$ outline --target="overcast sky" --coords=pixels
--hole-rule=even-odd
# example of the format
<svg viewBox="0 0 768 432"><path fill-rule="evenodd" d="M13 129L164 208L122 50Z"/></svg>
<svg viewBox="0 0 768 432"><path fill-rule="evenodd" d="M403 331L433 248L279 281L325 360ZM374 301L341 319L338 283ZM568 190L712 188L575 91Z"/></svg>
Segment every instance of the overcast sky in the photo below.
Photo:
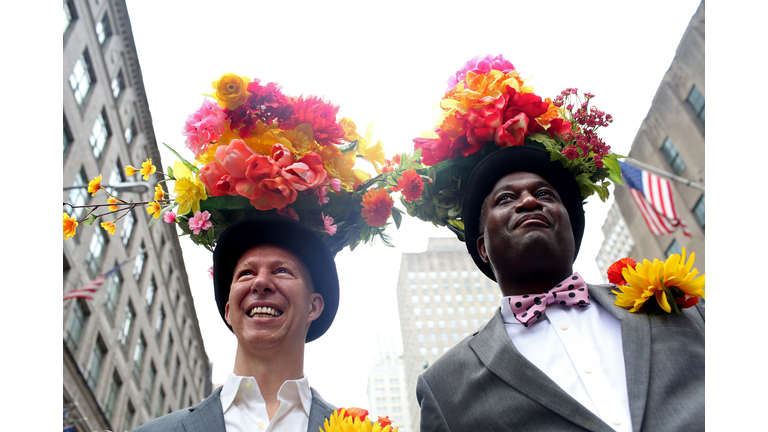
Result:
<svg viewBox="0 0 768 432"><path fill-rule="evenodd" d="M614 116L614 123L599 133L615 152L626 155L699 1L589 2L518 2L486 1L470 7L468 2L278 2L228 1L214 3L189 0L182 9L177 3L128 0L128 8L158 143L164 142L189 158L180 130L188 114L198 107L213 81L226 71L281 84L286 95L321 95L341 107L339 115L353 119L361 130L371 121L376 121L376 138L384 141L387 155L412 150L412 139L431 127L434 108L443 95L448 77L476 54L502 54L513 63L522 77L529 77L537 95L553 98L567 86L595 94L594 105ZM341 284L341 305L334 324L322 339L307 345L305 371L311 383L327 400L339 406L369 406L366 394L367 372L373 361L376 334L391 334L400 339L395 289L402 252L424 252L429 237L451 236L447 229L438 229L417 219L406 218L399 232L390 228L396 247L361 245L355 252L343 251L336 258ZM213 383L222 383L233 367L236 340L219 318L206 270L211 264L211 254L182 237L181 243L205 346L213 365ZM576 268L588 281L602 283L595 259L602 240L601 227L612 200L605 204L593 195L586 206L587 226ZM173 155L163 150L163 166L173 163Z"/></svg>

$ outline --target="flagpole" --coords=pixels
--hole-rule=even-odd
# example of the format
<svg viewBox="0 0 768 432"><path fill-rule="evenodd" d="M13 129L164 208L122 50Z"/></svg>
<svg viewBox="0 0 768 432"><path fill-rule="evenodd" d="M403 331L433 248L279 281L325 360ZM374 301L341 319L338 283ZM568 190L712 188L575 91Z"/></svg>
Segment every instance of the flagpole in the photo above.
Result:
<svg viewBox="0 0 768 432"><path fill-rule="evenodd" d="M624 161L639 168L643 169L668 178L675 181L686 185L692 187L699 189L703 192L705 191L705 187L700 184L684 178L643 163L629 157L625 157Z"/></svg>

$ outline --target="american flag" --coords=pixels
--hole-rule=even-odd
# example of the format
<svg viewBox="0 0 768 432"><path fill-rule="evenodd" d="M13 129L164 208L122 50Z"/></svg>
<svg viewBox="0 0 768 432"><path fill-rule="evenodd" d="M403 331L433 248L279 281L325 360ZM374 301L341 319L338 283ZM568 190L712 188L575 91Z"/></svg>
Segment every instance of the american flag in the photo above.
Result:
<svg viewBox="0 0 768 432"><path fill-rule="evenodd" d="M679 226L685 236L691 236L687 225L677 216L670 182L647 171L639 169L624 162L620 162L621 170L631 194L651 232L656 235L663 235L673 233Z"/></svg>
<svg viewBox="0 0 768 432"><path fill-rule="evenodd" d="M95 278L81 287L73 290L64 295L63 300L74 298L82 298L90 300L93 300L92 294L96 292L99 287L103 284L103 282L119 269L123 265L137 257L139 254L144 253L147 249L140 249L138 253L118 264L106 273L99 275Z"/></svg>

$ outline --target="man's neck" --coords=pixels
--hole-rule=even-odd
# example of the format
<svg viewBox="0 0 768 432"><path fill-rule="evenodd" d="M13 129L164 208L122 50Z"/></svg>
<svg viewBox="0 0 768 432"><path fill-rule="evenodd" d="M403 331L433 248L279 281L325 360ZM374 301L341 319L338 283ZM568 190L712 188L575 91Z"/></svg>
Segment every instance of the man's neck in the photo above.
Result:
<svg viewBox="0 0 768 432"><path fill-rule="evenodd" d="M501 274L497 275L497 281L503 296L531 294L539 294L548 291L573 273L572 266L567 266L560 269L550 269L546 271L530 272L526 272L522 274Z"/></svg>
<svg viewBox="0 0 768 432"><path fill-rule="evenodd" d="M277 393L285 381L301 379L303 376L304 344L289 351L279 349L259 350L245 350L238 346L233 373L239 376L252 376L257 381L260 391L266 402L268 407L278 404Z"/></svg>

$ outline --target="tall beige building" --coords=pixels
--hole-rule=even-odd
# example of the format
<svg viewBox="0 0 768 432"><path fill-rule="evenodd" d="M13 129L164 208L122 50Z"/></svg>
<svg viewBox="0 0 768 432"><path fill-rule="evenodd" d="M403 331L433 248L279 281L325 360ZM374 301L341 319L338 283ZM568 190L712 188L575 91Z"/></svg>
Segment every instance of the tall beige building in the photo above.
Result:
<svg viewBox="0 0 768 432"><path fill-rule="evenodd" d="M404 361L401 349L397 345L393 335L377 335L375 362L370 371L367 391L369 402L370 419L376 420L380 416L387 416L393 421L393 425L398 428L399 432L413 432L409 402L415 397L409 395Z"/></svg>
<svg viewBox="0 0 768 432"><path fill-rule="evenodd" d="M648 113L637 133L628 156L640 162L699 184L705 185L705 8L703 0L692 18L678 46L675 57L660 84ZM613 262L611 254L621 231L626 230L634 244L625 255L637 260L658 258L662 259L671 254L678 253L685 247L688 253L696 252L695 265L703 274L705 266L705 195L703 190L671 180L676 209L679 216L689 227L691 237L685 237L679 228L674 234L658 236L651 233L627 188L616 186L614 207L606 220L603 230L606 236L601 249L595 259L603 274Z"/></svg>
<svg viewBox="0 0 768 432"><path fill-rule="evenodd" d="M63 243L63 293L78 288L124 261L130 260L105 280L91 300L71 299L63 302L63 383L64 427L79 431L107 430L120 431L133 429L147 421L198 402L210 393L210 364L204 348L175 226L160 222L148 228L148 214L142 205L119 217L116 234L108 235L98 222L114 220L114 216L105 216L92 226L79 224L75 237ZM155 138L130 22L124 0L64 0L63 7L63 186L75 188L63 191L63 201L76 206L92 202L106 202L106 195L97 194L93 199L82 187L98 174L103 174L102 184L116 186L139 178L125 179L124 165L139 166L149 156L157 166L162 166ZM128 202L152 201L159 174L149 177L149 190L111 189ZM65 207L64 211L81 217L85 209Z"/></svg>
<svg viewBox="0 0 768 432"><path fill-rule="evenodd" d="M419 407L415 396L417 377L441 355L465 337L473 333L483 324L487 322L498 307L501 296L497 284L489 279L477 269L463 242L453 238L429 238L427 250L422 253L406 253L402 256L397 289L398 303L408 390L408 394L413 396L410 401L410 412L414 431L419 429Z"/></svg>

